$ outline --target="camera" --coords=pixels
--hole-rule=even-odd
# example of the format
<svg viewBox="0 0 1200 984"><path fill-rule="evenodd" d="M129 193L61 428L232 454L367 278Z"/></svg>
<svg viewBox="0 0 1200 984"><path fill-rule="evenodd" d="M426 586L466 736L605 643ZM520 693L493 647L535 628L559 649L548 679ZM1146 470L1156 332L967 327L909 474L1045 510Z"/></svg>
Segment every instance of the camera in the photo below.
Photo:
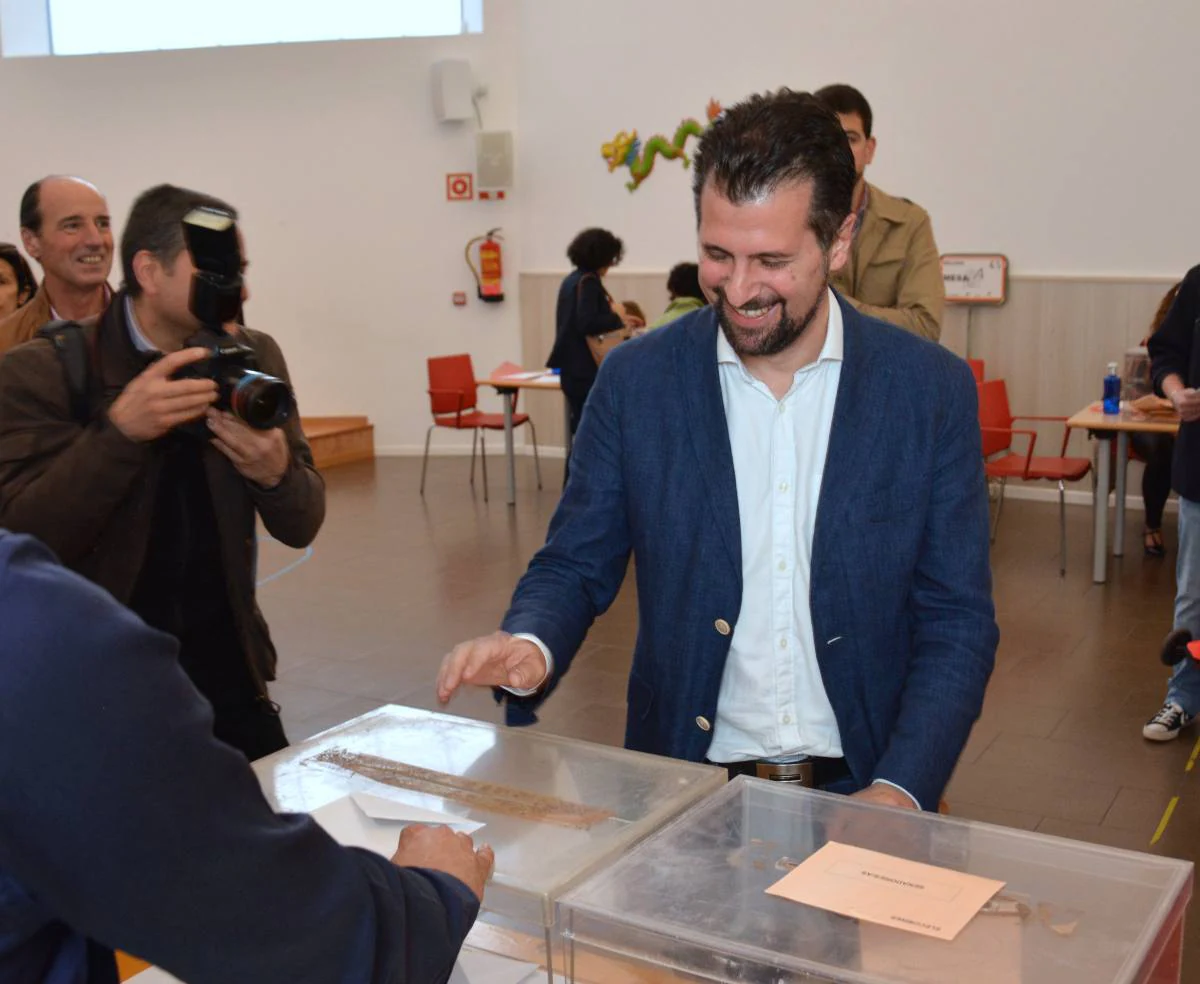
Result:
<svg viewBox="0 0 1200 984"><path fill-rule="evenodd" d="M185 242L195 268L190 290L189 308L203 327L186 341L185 347L202 347L209 350L209 358L178 371L177 378L212 379L218 386L217 408L229 412L253 429L266 430L281 426L295 412L295 401L289 386L281 379L259 371L256 354L252 348L225 332L224 325L240 316L242 295L242 259L235 221L231 215L218 209L200 207L189 212L182 221Z"/></svg>

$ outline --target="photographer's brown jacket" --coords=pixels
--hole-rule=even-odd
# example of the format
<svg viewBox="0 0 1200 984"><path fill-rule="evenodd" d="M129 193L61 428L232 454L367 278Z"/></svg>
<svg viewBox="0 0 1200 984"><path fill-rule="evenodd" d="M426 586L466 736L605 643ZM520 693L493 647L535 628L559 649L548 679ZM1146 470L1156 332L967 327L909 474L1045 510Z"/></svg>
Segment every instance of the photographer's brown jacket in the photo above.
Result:
<svg viewBox="0 0 1200 984"><path fill-rule="evenodd" d="M124 292L120 292L97 322L85 323L95 383L94 413L86 425L73 417L62 363L49 341L35 338L0 357L0 527L36 536L53 549L63 563L104 588L124 604L129 602L146 554L162 461L155 442L137 443L128 439L110 422L106 411L126 385L148 365L145 357L134 348L124 314ZM296 413L284 426L292 458L282 483L267 491L244 479L224 456L210 446L204 450L204 463L216 515L228 596L251 671L261 691L274 676L275 652L255 599L256 511L271 536L294 549L310 545L322 524L325 510L324 482L316 470ZM268 335L245 329L245 339L256 351L261 370L288 381L287 368L277 343Z"/></svg>

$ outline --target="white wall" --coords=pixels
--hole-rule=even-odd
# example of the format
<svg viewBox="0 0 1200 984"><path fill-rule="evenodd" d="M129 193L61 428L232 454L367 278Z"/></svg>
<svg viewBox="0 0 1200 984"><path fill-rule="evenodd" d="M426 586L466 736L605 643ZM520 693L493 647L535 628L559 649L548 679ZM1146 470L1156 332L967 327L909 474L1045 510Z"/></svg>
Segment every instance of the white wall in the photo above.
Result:
<svg viewBox="0 0 1200 984"><path fill-rule="evenodd" d="M562 269L564 246L580 227L601 222L625 238L627 267L659 270L695 252L688 176L677 162L659 161L652 176L632 195L600 159L599 146L621 129L670 135L683 116L702 117L710 95L729 105L748 94L784 85L812 89L831 82L850 82L865 92L876 114L877 158L868 176L887 190L913 198L930 210L941 251L1005 251L1015 273L1178 274L1199 260L1200 201L1193 172L1200 159L1200 128L1194 124L1200 85L1200 5L1190 0L1149 0L1136 4L1105 0L1006 0L1002 3L944 0L840 4L814 0L763 0L735 5L723 0L608 0L603 4L524 0L520 37L521 163L527 211L525 260L531 269Z"/></svg>
<svg viewBox="0 0 1200 984"><path fill-rule="evenodd" d="M444 173L474 170L474 124L438 124L432 110L430 65L441 57L466 57L491 93L482 103L487 128L517 127L513 24L503 4L493 4L485 36L252 47L85 57L0 59L0 130L7 135L0 158L0 239L17 240L17 203L24 186L47 172L85 175L107 193L118 226L137 192L166 180L223 196L241 210L251 268L247 322L274 334L284 347L305 414L367 413L376 424L380 447L420 444L429 415L424 359L430 354L469 351L484 371L520 352L517 304L485 306L474 298L474 283L462 257L466 240L494 226L505 226L512 287L520 260L519 215L511 203L446 203ZM453 290L468 290L472 300L465 310L451 307Z"/></svg>
<svg viewBox="0 0 1200 984"><path fill-rule="evenodd" d="M1200 127L1193 125L1200 64L1192 51L1200 30L1200 5L1188 0L1067 0L986 4L947 0L838 4L799 0L605 0L487 0L484 36L277 46L90 57L1 59L0 238L16 239L17 199L27 182L47 172L80 172L106 191L119 222L138 190L168 179L225 196L241 209L252 263L250 323L277 334L288 354L305 414L369 413L381 448L420 448L427 419L425 357L468 350L481 371L521 354L516 272L565 268L564 245L585 224L604 223L626 239L626 270L661 270L695 253L689 178L678 163L662 162L635 195L603 163L598 147L621 129L669 133L683 116L702 116L711 95L727 103L784 83L803 88L844 80L860 85L875 106L880 145L872 179L929 207L942 250L997 250L1010 254L1014 272L1177 274L1199 259L1192 235L1200 217L1191 169L1200 158ZM474 127L436 124L431 108L430 65L441 57L467 57L492 92L484 102L486 127L516 131L517 183L509 203L446 204L444 173L472 169ZM509 302L493 307L478 303L461 253L467 238L503 225ZM450 306L456 288L473 292L468 309Z"/></svg>

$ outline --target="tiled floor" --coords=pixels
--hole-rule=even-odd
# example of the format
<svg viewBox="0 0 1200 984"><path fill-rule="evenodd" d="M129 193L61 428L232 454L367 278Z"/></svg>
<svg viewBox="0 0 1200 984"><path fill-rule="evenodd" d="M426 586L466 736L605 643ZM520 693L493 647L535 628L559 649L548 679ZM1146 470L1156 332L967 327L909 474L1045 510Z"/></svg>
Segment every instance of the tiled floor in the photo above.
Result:
<svg viewBox="0 0 1200 984"><path fill-rule="evenodd" d="M947 794L955 815L1115 846L1195 859L1200 853L1200 778L1186 769L1197 735L1162 746L1143 741L1139 728L1163 698L1166 672L1157 662L1157 646L1170 624L1174 582L1174 519L1169 514L1166 536L1171 549L1166 560L1143 557L1138 513L1130 513L1126 557L1116 563L1107 585L1092 585L1090 574L1090 510L1068 509L1070 554L1066 579L1058 577L1057 506L1009 500L993 557L1001 646L986 703ZM418 497L419 459L389 459L329 472L329 516L310 559L261 588L260 600L280 652L280 678L274 689L294 741L389 701L433 708L435 669L452 644L495 629L516 580L540 543L557 497L558 469L550 462L544 491L536 491L531 462L519 461L517 506L508 508L495 474L488 505L468 484L466 458L432 459L425 499ZM636 626L636 600L631 578L609 613L594 627L570 674L542 712L539 729L619 745L623 736L625 683ZM458 696L450 711L499 722L497 709L486 692ZM1200 906L1195 906L1184 980L1200 980ZM298 554L268 543L261 559L263 577L297 560ZM1180 802L1157 844L1150 843L1173 796Z"/></svg>

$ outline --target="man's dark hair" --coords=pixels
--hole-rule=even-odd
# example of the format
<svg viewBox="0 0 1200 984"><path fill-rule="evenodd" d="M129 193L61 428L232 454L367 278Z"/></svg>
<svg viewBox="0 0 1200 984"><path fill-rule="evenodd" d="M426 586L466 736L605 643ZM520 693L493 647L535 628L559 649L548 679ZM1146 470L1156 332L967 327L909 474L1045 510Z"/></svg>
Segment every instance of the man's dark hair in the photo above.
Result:
<svg viewBox="0 0 1200 984"><path fill-rule="evenodd" d="M738 205L775 192L783 184L811 180L813 188L809 224L824 251L831 247L842 223L850 211L857 172L845 132L833 112L811 94L784 88L775 93L754 95L725 111L705 131L693 160L693 187L698 224L703 190L710 180L723 197Z"/></svg>
<svg viewBox="0 0 1200 984"><path fill-rule="evenodd" d="M19 214L19 224L21 228L28 229L36 235L40 233L43 218L40 207L40 192L43 178L28 186L21 198Z"/></svg>
<svg viewBox="0 0 1200 984"><path fill-rule="evenodd" d="M864 130L863 135L867 140L871 137L873 122L873 115L869 104L860 91L848 84L833 84L819 89L814 96L839 115L857 114L862 121Z"/></svg>
<svg viewBox="0 0 1200 984"><path fill-rule="evenodd" d="M0 241L0 262L6 263L12 268L16 282L19 295L24 294L26 303L32 297L37 288L36 280L28 263L18 250L15 245Z"/></svg>
<svg viewBox="0 0 1200 984"><path fill-rule="evenodd" d="M567 256L574 267L589 272L594 272L617 265L623 255L623 242L608 230L601 228L588 228L576 235L567 249Z"/></svg>
<svg viewBox="0 0 1200 984"><path fill-rule="evenodd" d="M185 247L182 226L182 219L195 208L204 207L226 211L236 220L238 214L233 207L218 198L196 191L167 184L163 184L143 192L135 201L129 214L121 239L120 251L124 277L124 288L132 298L139 296L143 289L134 273L133 260L136 254L142 251L149 251L168 269Z"/></svg>
<svg viewBox="0 0 1200 984"><path fill-rule="evenodd" d="M668 292L674 297L687 297L706 300L699 283L698 264L687 262L677 264L672 268L668 276L667 285Z"/></svg>

